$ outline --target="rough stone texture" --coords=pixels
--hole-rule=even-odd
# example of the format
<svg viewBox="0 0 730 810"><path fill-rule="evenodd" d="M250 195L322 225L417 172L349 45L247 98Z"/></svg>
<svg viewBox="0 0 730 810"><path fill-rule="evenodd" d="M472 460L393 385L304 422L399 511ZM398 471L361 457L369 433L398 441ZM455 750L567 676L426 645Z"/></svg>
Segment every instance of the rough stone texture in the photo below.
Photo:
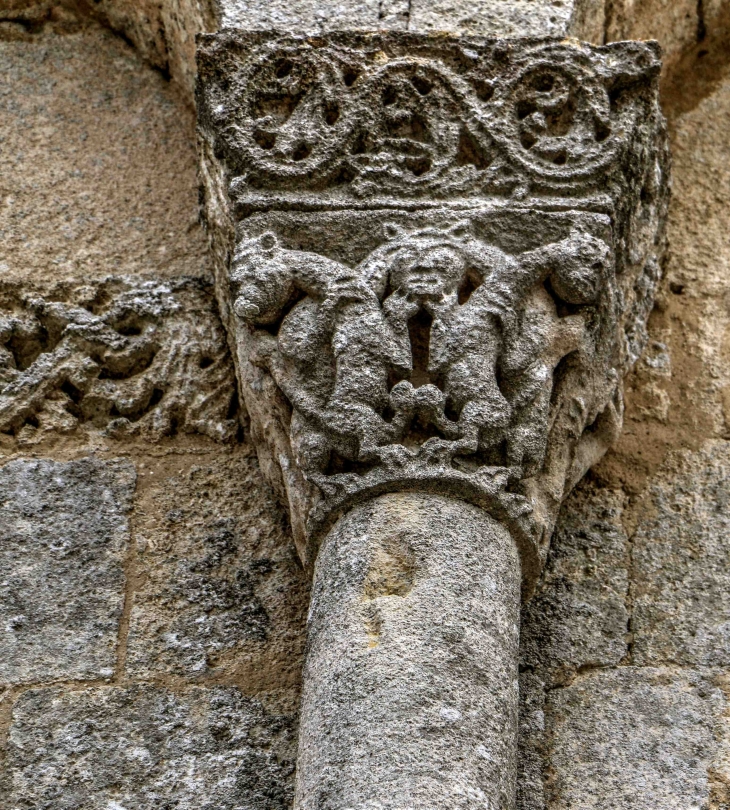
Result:
<svg viewBox="0 0 730 810"><path fill-rule="evenodd" d="M625 607L619 598L625 589L627 572L640 580L635 555L632 569L624 524L633 520L623 507L627 500L590 483L581 484L564 504L543 577L535 597L547 615L533 602L523 609L521 640L521 690L518 801L519 810L558 810L607 806L630 810L648 807L726 809L727 803L729 734L726 707L720 691L729 694L726 673L703 669L665 669L619 666L632 662L630 626L635 626L638 609L625 592ZM728 609L713 610L711 600L702 613L707 630ZM669 543L664 560L685 555L678 542ZM604 557L585 554L596 548L598 537L604 537L608 549ZM652 531L654 548L665 543L666 534ZM714 498L704 486L705 507L712 510ZM685 534L684 547L692 546L696 531ZM641 524L632 541L638 543Z"/></svg>
<svg viewBox="0 0 730 810"><path fill-rule="evenodd" d="M350 29L363 29L376 30L384 28L406 28L408 23L409 0L327 0L320 2L312 0L217 0L219 28L272 29L319 32L327 30Z"/></svg>
<svg viewBox="0 0 730 810"><path fill-rule="evenodd" d="M502 37L519 36L559 36L571 35L581 39L598 42L602 41L604 13L602 0L510 0L482 0L475 2L412 0L342 0L328 2L268 0L217 0L219 28L268 29L321 32L342 29L362 29L379 30L393 28L416 31L447 31L459 34L477 34Z"/></svg>
<svg viewBox="0 0 730 810"><path fill-rule="evenodd" d="M304 643L304 625L308 601L308 580L295 558L294 550L284 531L283 516L268 491L250 451L243 450L175 471L151 467L150 481L138 499L135 526L137 554L134 575L141 581L132 606L126 667L129 678L159 678L169 674L192 680L227 677L245 681L250 692L265 692L294 702L297 698Z"/></svg>
<svg viewBox="0 0 730 810"><path fill-rule="evenodd" d="M697 97L691 76L685 75L688 67L694 74L700 74L706 69L701 62L716 48L725 48L730 27L730 7L725 0L658 0L607 0L605 16L605 33L607 42L628 39L655 39L659 41L663 50L666 77L678 70L684 74L683 83L687 100Z"/></svg>
<svg viewBox="0 0 730 810"><path fill-rule="evenodd" d="M119 38L92 25L61 37L46 26L26 41L0 41L0 131L4 140L0 160L2 192L0 211L0 270L4 277L84 281L113 274L156 273L171 276L204 274L207 264L205 241L198 219L192 113L182 108L164 77L148 69L138 55Z"/></svg>
<svg viewBox="0 0 730 810"><path fill-rule="evenodd" d="M600 488L591 481L583 481L563 503L545 568L534 598L522 608L520 644L520 712L518 810L554 810L547 800L547 784L554 773L553 757L547 746L554 723L545 713L545 703L550 695L571 684L578 674L600 668L614 667L624 662L629 650L629 541L624 524L627 499L621 491Z"/></svg>
<svg viewBox="0 0 730 810"><path fill-rule="evenodd" d="M726 241L730 224L730 174L728 170L726 133L730 124L730 82L727 66L714 82L692 81L687 74L681 74L689 85L682 99L673 94L666 99L677 117L671 123L673 162L673 193L668 220L668 236L672 248L667 257L665 277L649 326L654 341L627 384L627 408L624 431L613 454L600 467L601 480L623 488L634 497L642 493L672 451L682 448L696 452L706 440L730 438L726 392L730 387L730 367L727 362L730 311L727 304L730 257ZM668 82L672 94L676 89L676 82ZM704 60L694 61L698 71Z"/></svg>
<svg viewBox="0 0 730 810"><path fill-rule="evenodd" d="M155 67L176 81L188 99L192 99L195 79L195 35L202 31L216 30L220 23L220 15L216 13L216 3L212 0L168 0L162 3L151 0L95 0L93 6L86 7L85 11L104 24L121 33L134 44L136 50Z"/></svg>
<svg viewBox="0 0 730 810"><path fill-rule="evenodd" d="M667 471L654 479L645 506L647 515L639 524L633 539L632 602L633 660L638 665L674 664L695 666L730 667L730 448L726 442L718 442L707 446L698 454L683 453L676 458Z"/></svg>
<svg viewBox="0 0 730 810"><path fill-rule="evenodd" d="M550 767L545 758L544 744L545 740L545 683L531 671L521 671L519 678L519 714L517 800L516 807L520 810L546 810L545 800L544 772Z"/></svg>
<svg viewBox="0 0 730 810"><path fill-rule="evenodd" d="M292 717L267 714L259 703L242 696L238 689L220 687L207 690L192 687L177 693L158 686L141 684L125 688L110 687L84 690L42 689L27 691L15 705L7 758L14 777L10 781L7 807L40 810L144 810L151 808L195 808L199 810L284 810L290 806L294 747Z"/></svg>
<svg viewBox="0 0 730 810"><path fill-rule="evenodd" d="M217 244L217 288L224 319L235 340L239 377L265 470L289 501L294 534L307 562L315 558L317 538L352 504L384 491L417 488L453 494L484 507L509 525L521 549L526 592L534 585L561 499L618 436L622 414L622 377L645 343L645 322L659 275L667 184L663 121L656 105L657 54L653 46L635 43L599 48L545 41L459 40L441 36L332 34L323 40L230 32L201 38L199 104L209 227ZM237 243L229 267L235 221Z"/></svg>
<svg viewBox="0 0 730 810"><path fill-rule="evenodd" d="M640 3L633 0L609 0L606 33L608 41L628 39L657 39L662 45L666 57L673 58L683 48L697 40L699 19L698 8L703 6L694 0L644 0Z"/></svg>
<svg viewBox="0 0 730 810"><path fill-rule="evenodd" d="M55 433L101 430L117 439L136 435L152 441L178 432L203 434L217 441L229 441L238 431L238 405L233 370L224 334L209 287L202 279L140 280L133 277L111 277L102 281L60 286L43 296L33 291L31 284L0 284L0 432L2 445L32 445Z"/></svg>
<svg viewBox="0 0 730 810"><path fill-rule="evenodd" d="M238 306L262 305L258 324L278 315L278 300L269 308L264 283L269 280L284 301L293 285L315 283L313 296L292 309L279 327L277 343L262 328L254 344L241 340L238 359L244 369L247 349L268 360L272 376L295 410L290 429L292 452L298 468L325 493L310 517L309 533L315 534L352 503L380 490L419 486L456 494L488 508L511 526L521 546L526 579L533 582L538 567L526 497L505 489L512 478L544 475L551 483L534 483L532 490L562 486L561 472L570 451L549 455L547 442L599 420L573 458L581 465L596 445L604 448L621 416L610 406L604 411L606 393L601 383L571 389L571 370L557 383L553 402L569 391L586 408L582 416L566 412L548 417L554 370L563 356L578 351L596 368L612 343L599 326L593 331L577 305L573 315L560 322L540 280L550 275L568 298L601 305L598 279L582 276L587 267L603 267L610 260L602 236L607 223L599 217L512 213L509 217L492 210L472 212L469 224L442 210L425 214L390 214L385 228L380 224L381 212L352 213L347 226L339 216L276 216L244 224L247 232L265 230L261 237L241 241L233 263ZM329 256L346 264L311 253L261 247L274 227L290 245L292 237L300 241L304 222L314 239L329 231ZM548 245L528 241L522 253L507 254L500 248L515 245L501 233L525 233L529 226L546 230ZM472 275L485 283L462 306L457 294ZM422 348L413 325L422 306L426 317ZM436 280L424 287L420 275L432 261ZM385 239L369 253L375 237L385 229ZM512 317L512 308L533 310L529 315ZM384 288L394 290L381 304L377 297ZM372 278L373 292L356 278ZM357 462L371 465L355 476ZM310 283L319 262L322 276ZM540 358L532 352L539 345L546 347ZM497 366L496 359L503 346L505 360ZM253 403L248 411L258 413L263 404ZM572 289L579 276L586 289ZM384 405L392 415L381 419ZM618 384L613 374L607 386Z"/></svg>
<svg viewBox="0 0 730 810"><path fill-rule="evenodd" d="M216 289L263 468L289 503L294 536L307 565L317 559L304 672L296 808L516 807L516 648L505 635L518 599L508 591L518 567L487 547L497 541L518 552L525 595L530 594L540 570L561 500L618 436L623 415L622 377L644 349L647 319L660 273L668 171L664 125L657 105L658 55L655 46L636 43L597 48L552 40L493 40L393 33L302 36L229 31L200 38L198 103L207 215L216 258ZM600 563L609 571L617 556L626 564L626 538L614 505L591 538L566 541L566 563L554 565L553 576L578 595L559 600L553 580L543 602L591 615L591 626L575 647L558 627L546 646L536 636L526 655L546 683L569 679L583 666L618 663L627 650L626 571L602 591L575 564L575 548L595 554L603 532L614 542ZM437 639L433 616L457 614L470 654L460 655ZM521 760L538 792L538 753L523 744ZM463 594L463 588L483 589L481 577L495 582L495 601ZM374 605L370 590L389 599L386 606ZM417 579L419 554L427 573Z"/></svg>
<svg viewBox="0 0 730 810"><path fill-rule="evenodd" d="M624 495L583 483L565 502L553 538L547 565L536 594L523 610L521 625L521 667L537 672L551 686L568 682L583 668L617 666L627 653L629 616L626 605L628 594L629 543L622 523Z"/></svg>
<svg viewBox="0 0 730 810"><path fill-rule="evenodd" d="M414 31L423 30L447 31L465 35L476 34L495 37L546 36L572 36L578 39L599 43L603 42L604 12L604 0L525 0L426 0L412 0L409 29Z"/></svg>
<svg viewBox="0 0 730 810"><path fill-rule="evenodd" d="M611 0L605 12L609 38L658 37L664 49L664 109L672 119L674 192L670 215L671 253L656 308L650 317L648 349L628 381L625 435L596 471L596 489L581 487L565 504L553 542L555 561L549 560L538 597L554 617L549 625L537 612L523 613L526 670L522 674L520 810L564 810L564 800L544 788L551 778L564 785L575 810L597 801L617 810L697 806L714 810L730 808L730 729L717 727L716 758L708 754L708 718L717 705L713 688L701 699L688 664L673 668L659 687L653 669L646 689L620 670L591 671L590 666L614 666L619 649L620 601L627 562L619 548L640 529L639 577L661 600L674 591L688 602L663 604L662 641L644 621L647 662L650 648L662 656L679 654L666 639L667 621L676 623L685 654L704 656L712 646L697 646L697 639L717 633L727 607L704 599L705 575L711 590L723 582L724 571L694 556L699 548L721 560L722 537L706 535L696 519L705 514L716 525L723 516L685 493L692 481L681 466L696 470L706 499L723 486L724 449L704 442L730 439L727 280L730 276L728 139L730 100L726 1L708 0L698 3ZM78 33L80 19L55 3L5 0L0 11L3 159L0 197L5 223L18 205L25 216L10 219L22 238L5 239L0 261L12 260L2 273L38 282L66 277L77 283L119 272L198 273L185 257L201 256L202 242L198 227L185 228L195 218L195 169L188 114L177 103L162 79L166 71L180 81L175 59L190 60L191 43L185 3L101 2L105 14L162 72L151 71L120 39L91 29ZM143 481L133 520L141 534L138 576L129 583L153 628L160 583L168 571L187 571L185 553L205 561L206 522L202 516L211 479L223 479L227 447L179 434L148 448L128 436L104 442L112 453L133 455ZM155 781L134 756L139 747L116 713L95 758L93 773L104 771L109 789L89 787L85 806L106 809L174 805L179 791L194 808L206 802L207 793L190 795L184 775L165 799L148 799L142 780ZM199 675L185 674L186 654L163 656L152 643L143 664L155 679L176 681L179 696L188 677L201 683L232 678L249 695L279 667L273 658L248 658L247 641L223 654L224 664ZM11 771L24 774L10 807L43 807L34 790L62 740L52 730L65 727L43 703L34 722L52 735L15 751ZM677 512L672 520L671 551L660 549L664 536L651 530L652 495L641 497L656 482L657 503L686 503L688 520ZM225 580L254 556L255 538L238 531L235 551L209 578ZM277 646L278 600L285 602L293 592L267 596L260 584L255 587L271 620L267 644ZM52 448L58 459L83 452L91 434L78 429ZM586 683L564 720L543 712L546 694L552 703ZM0 757L18 690L0 690ZM186 752L185 773L216 770L203 744ZM669 719L666 726L644 714L631 721L647 694ZM78 267L49 263L45 257L82 256L96 245L99 252ZM606 796L600 776L607 760L618 762ZM290 12L274 2L248 6L262 21L269 10ZM78 211L88 219L100 210L102 225L78 227ZM127 802L119 801L116 772L129 781ZM572 509L590 525L586 537L576 530ZM173 509L184 512L180 524L157 519ZM699 722L676 714L676 705L693 707ZM216 631L230 614L224 608L208 622ZM676 586L656 564L660 559L678 575ZM686 729L689 746L672 734L672 724ZM319 3L308 7L337 19L332 7ZM188 45L180 51L173 26L180 26ZM40 80L52 94L27 96ZM193 463L215 471L185 477ZM142 599L147 564L154 583ZM48 443L24 448L27 453L47 453ZM402 25L402 6L395 5L393 25ZM549 747L554 719L563 730ZM272 527L261 534L274 538L278 517L272 513ZM599 735L611 749L589 748ZM716 680L730 694L727 672ZM73 227L53 214L57 204ZM179 674L167 676L162 667L175 665ZM45 801L49 809L60 805L55 795ZM249 773L267 770L256 759ZM170 615L160 606L160 628ZM598 8L592 24L603 30ZM52 110L51 132L43 110ZM279 582L277 568L265 582ZM636 700L621 702L622 689ZM260 670L249 676L249 660ZM703 462L716 479L709 483ZM301 591L292 597L301 610ZM82 122L88 138L77 137ZM653 609L647 596L641 610ZM105 92L111 103L97 103ZM191 526L191 543L182 534ZM617 689L604 686L613 677Z"/></svg>
<svg viewBox="0 0 730 810"><path fill-rule="evenodd" d="M395 810L406 808L514 808L517 707L517 658L520 577L518 552L507 531L478 507L432 494L388 494L352 510L335 525L321 550L316 567L308 627L308 649L304 674L295 808L299 810L359 808Z"/></svg>
<svg viewBox="0 0 730 810"><path fill-rule="evenodd" d="M548 562L537 596L550 609L561 606L548 628L531 605L523 613L523 661L519 801L520 810L559 810L594 806L591 802L619 808L692 807L725 810L730 806L730 729L711 685L703 698L691 683L702 676L729 695L727 675L726 520L728 430L724 394L728 387L728 306L730 195L726 134L730 121L730 87L726 58L707 71L705 59L721 59L717 39L706 45L717 50L680 66L667 85L666 107L672 112L673 192L668 231L672 247L655 309L649 321L650 344L627 383L625 428L618 444L595 469L592 484L580 486L564 504ZM566 569L566 550L572 580L580 569L581 547L596 531L564 548L563 524L573 526L572 512L592 521L611 501L602 488L625 492L609 525L606 541L612 550L623 533L628 538L626 558L609 552L610 569L591 562L580 577L581 595L603 593L611 599L586 599L590 623L573 619L575 583L565 599L563 578L552 573ZM592 635L597 630L619 628L615 586L623 581L628 570L626 654L620 663L649 665L646 675L648 686L639 687L645 668L593 671L591 666L615 667L614 656L596 657L593 650L611 650L617 637ZM570 732L552 733L556 723L563 730L567 721L544 709L545 700L564 706L563 691L575 695L578 687L581 695L568 712ZM594 660L572 684L562 660L586 648ZM653 695L654 719L638 712L640 695ZM617 711L623 689L634 701L626 700L624 715ZM702 662L725 667L720 672L702 672ZM663 672L669 685L657 687L656 672ZM689 706L684 720L671 706ZM552 794L549 785L562 784L567 792ZM543 648L538 625L549 631ZM600 775L610 768L613 781L605 781ZM590 747L597 738L605 747ZM602 688L613 678L616 687ZM700 720L694 724L690 708Z"/></svg>
<svg viewBox="0 0 730 810"><path fill-rule="evenodd" d="M17 435L1 434L0 583L9 582L14 604L10 619L19 619L18 600L36 611L40 629L28 626L24 651L9 649L20 625L6 632L5 586L0 584L0 807L147 810L150 807L281 808L291 801L296 708L307 588L279 512L259 477L243 429L224 444L190 429L193 409L214 427L228 428L235 414L230 359L205 279L205 243L198 222L192 116L161 74L153 70L122 40L59 10L19 9L16 23L0 24L2 135L0 316L3 319L1 388L19 384L22 395L4 400L12 408L32 404L31 418ZM50 580L35 568L18 578L21 552L9 549L5 532L19 528L5 519L23 520L24 546L58 541L63 526L75 544L74 559L90 559L103 541L89 527L112 526L114 505L102 499L104 491L125 497L117 510L124 536L106 538L106 565L74 563ZM76 510L34 493L23 485L45 533L34 530L7 483L14 465L65 468L99 464L105 486L93 489L79 472L64 489ZM141 640L137 613L129 642L132 605L149 609L143 630L177 622L201 651L222 649L219 665L200 674L179 648L171 655L153 631ZM134 380L151 379L164 388L163 399L142 408L132 430L108 430L117 416L108 405ZM69 348L72 363L89 371L101 406L85 417L73 399L86 391L65 385L63 360L59 365L58 346ZM246 602L229 609L222 603L253 591L270 620L265 641L240 640L246 634ZM174 589L176 571L196 578L201 603L210 606L210 644L193 620L202 614ZM138 488L132 501L116 462L61 462L94 451L102 456L130 455L137 469ZM155 415L168 396L183 406L169 432ZM80 680L127 679L123 689L78 691ZM5 759L12 708L26 740ZM25 685L63 681L51 698L40 700ZM288 714L280 723L241 695L259 694L271 711ZM217 517L234 523L234 554L227 556L228 534L217 529ZM7 461L18 454L53 456L56 461ZM101 617L96 614L107 586L114 585ZM143 677L171 687L134 686ZM227 513L217 493L228 488ZM60 619L76 622L66 637ZM14 570L13 579L4 575L8 555ZM220 694L232 694L228 707L220 706ZM131 537L138 554L123 553Z"/></svg>
<svg viewBox="0 0 730 810"><path fill-rule="evenodd" d="M626 39L636 16L619 2L609 4L608 15L602 0L481 0L476 3L412 0L233 0L96 0L93 4L77 0L5 0L0 15L0 39L28 41L47 29L55 33L75 33L92 19L122 35L148 63L175 82L188 100L192 100L195 80L195 37L198 33L230 28L284 30L315 33L342 29L436 31L493 36L569 36L599 44L604 41L604 30L610 22L611 40ZM714 10L723 0L706 0L704 17L710 19Z"/></svg>
<svg viewBox="0 0 730 810"><path fill-rule="evenodd" d="M710 788L708 774L716 749L715 734L725 708L725 700L721 690L700 674L649 668L623 668L618 670L586 674L570 687L550 693L546 708L551 729L548 757L554 775L549 782L549 807L553 810L613 808L624 810L645 810L650 807L665 810L702 810L708 808Z"/></svg>
<svg viewBox="0 0 730 810"><path fill-rule="evenodd" d="M134 465L125 461L107 462L91 458L64 463L48 461L11 461L0 468L0 624L0 684L14 684L52 680L110 678L114 673L125 586L124 561L129 541L128 515L135 484Z"/></svg>

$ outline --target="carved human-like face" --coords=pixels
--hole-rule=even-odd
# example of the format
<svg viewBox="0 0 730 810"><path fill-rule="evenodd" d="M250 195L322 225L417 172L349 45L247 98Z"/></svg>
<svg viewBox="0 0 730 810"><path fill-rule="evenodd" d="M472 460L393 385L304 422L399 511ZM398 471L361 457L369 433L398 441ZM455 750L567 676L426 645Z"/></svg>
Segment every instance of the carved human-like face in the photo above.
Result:
<svg viewBox="0 0 730 810"><path fill-rule="evenodd" d="M447 246L432 246L404 255L393 270L391 281L394 288L411 299L420 300L427 299L436 300L456 291L465 271L464 258L454 249Z"/></svg>

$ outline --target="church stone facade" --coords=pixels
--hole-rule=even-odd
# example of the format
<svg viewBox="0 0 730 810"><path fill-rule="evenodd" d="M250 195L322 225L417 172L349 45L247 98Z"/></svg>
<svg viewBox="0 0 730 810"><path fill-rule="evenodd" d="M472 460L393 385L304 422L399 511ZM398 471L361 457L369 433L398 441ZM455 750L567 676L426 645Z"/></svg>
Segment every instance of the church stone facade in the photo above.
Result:
<svg viewBox="0 0 730 810"><path fill-rule="evenodd" d="M0 144L0 806L1 810L196 808L211 810L590 810L728 810L730 806L730 352L730 171L730 6L723 0L575 0L375 1L121 0L8 0L0 11Z"/></svg>

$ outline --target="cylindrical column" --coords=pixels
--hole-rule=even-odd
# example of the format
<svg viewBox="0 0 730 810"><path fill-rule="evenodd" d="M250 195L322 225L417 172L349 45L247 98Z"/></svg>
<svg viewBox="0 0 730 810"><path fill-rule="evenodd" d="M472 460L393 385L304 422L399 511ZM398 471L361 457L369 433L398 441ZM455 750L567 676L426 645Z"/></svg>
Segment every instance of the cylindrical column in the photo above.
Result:
<svg viewBox="0 0 730 810"><path fill-rule="evenodd" d="M516 547L507 530L482 509L462 501L428 494L405 493L381 496L355 508L339 520L324 541L317 560L308 630L308 650L304 673L295 810L514 810L518 703L517 670L520 592L520 564Z"/></svg>

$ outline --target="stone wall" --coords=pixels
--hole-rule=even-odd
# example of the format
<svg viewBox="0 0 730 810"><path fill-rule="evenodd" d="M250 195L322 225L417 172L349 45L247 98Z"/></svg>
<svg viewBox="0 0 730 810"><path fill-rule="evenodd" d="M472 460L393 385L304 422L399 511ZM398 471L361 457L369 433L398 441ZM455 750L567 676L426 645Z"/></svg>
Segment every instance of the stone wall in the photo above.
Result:
<svg viewBox="0 0 730 810"><path fill-rule="evenodd" d="M3 140L0 305L0 626L0 704L3 773L0 806L10 808L285 807L290 790L307 584L290 543L283 514L262 481L238 404L230 357L211 293L204 234L198 220L193 117L179 90L120 38L93 21L70 20L55 9L38 29L7 23L0 51Z"/></svg>
<svg viewBox="0 0 730 810"><path fill-rule="evenodd" d="M627 412L621 441L565 502L545 572L522 621L520 809L730 809L730 573L730 286L730 179L727 131L730 127L730 15L724 2L513 3L503 15L499 3L341 3L325 18L318 3L149 3L113 0L91 5L12 2L0 11L0 162L0 755L0 808L257 808L271 810L290 806L308 588L282 511L262 478L238 399L226 341L213 302L205 236L198 219L195 143L191 100L193 33L219 25L316 27L344 25L512 33L526 20L544 33L574 33L590 39L657 36L665 47L664 102L672 139L674 188L669 224L670 253L650 328L651 341L627 386Z"/></svg>

